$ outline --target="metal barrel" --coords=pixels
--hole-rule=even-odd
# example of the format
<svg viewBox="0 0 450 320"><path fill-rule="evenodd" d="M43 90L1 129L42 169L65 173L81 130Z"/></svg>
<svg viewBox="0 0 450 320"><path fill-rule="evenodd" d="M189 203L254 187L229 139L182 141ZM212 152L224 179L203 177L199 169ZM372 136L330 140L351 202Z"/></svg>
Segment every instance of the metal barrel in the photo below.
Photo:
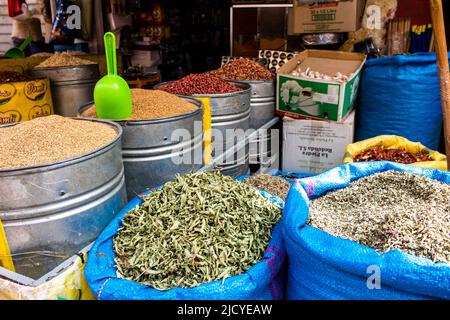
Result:
<svg viewBox="0 0 450 320"><path fill-rule="evenodd" d="M251 111L250 116L250 128L257 130L269 121L275 117L276 98L275 97L275 79L268 79L270 80L258 81L238 81L247 84L251 87L251 92L250 107ZM270 156L270 136L260 136L250 142L250 164L259 164L265 159Z"/></svg>
<svg viewBox="0 0 450 320"><path fill-rule="evenodd" d="M83 65L67 67L54 67L40 68L34 67L31 71L31 76L39 78L46 78L50 79L51 85L52 98L55 112L56 114L68 117L76 116L80 105L83 105L93 100L93 94L96 83L99 80L100 76L98 64L90 64L88 65Z"/></svg>
<svg viewBox="0 0 450 320"><path fill-rule="evenodd" d="M260 132L258 132L258 136L254 139L250 140L250 152L249 150L250 158L250 164L260 164L267 161L271 157L272 151L272 134L271 129Z"/></svg>
<svg viewBox="0 0 450 320"><path fill-rule="evenodd" d="M203 104L195 99L183 97L186 101L196 105L198 109L182 115L159 119L132 121L116 121L123 127L122 153L125 170L125 176L128 198L130 200L150 188L159 186L174 179L178 175L183 175L199 170L203 165ZM80 116L87 109L92 106L92 102L80 109Z"/></svg>
<svg viewBox="0 0 450 320"><path fill-rule="evenodd" d="M258 81L237 81L234 83L243 83L248 84L251 88L251 93L250 106L251 110L250 121L250 128L258 129L275 117L276 98L275 95L275 79L268 79L270 80Z"/></svg>
<svg viewBox="0 0 450 320"><path fill-rule="evenodd" d="M223 175L230 176L235 178L239 176L248 174L249 172L249 156L247 155L246 157L238 159L235 163L218 165L217 167L221 172Z"/></svg>
<svg viewBox="0 0 450 320"><path fill-rule="evenodd" d="M243 139L242 134L245 135L250 126L250 99L251 89L249 84L237 82L233 82L243 90L225 94L215 94L193 95L189 97L196 98L209 98L212 116L211 120L213 145L213 158L223 153L231 146L235 145L238 139ZM241 164L248 167L248 161L243 163L243 159L248 158L248 146L245 152L246 156L243 158L236 154L233 161L222 164L226 166ZM154 89L159 89L171 82L167 82L156 85ZM237 136L232 133L235 132Z"/></svg>
<svg viewBox="0 0 450 320"><path fill-rule="evenodd" d="M121 154L121 144L122 128L116 124L99 120L89 120L103 123L114 128L117 133L117 138L107 145L93 152L66 160L44 165L14 169L0 169L0 219L3 223L7 239L16 268L16 272L32 278L38 278L95 240L101 232L127 202L123 164ZM80 118L76 121L88 121Z"/></svg>

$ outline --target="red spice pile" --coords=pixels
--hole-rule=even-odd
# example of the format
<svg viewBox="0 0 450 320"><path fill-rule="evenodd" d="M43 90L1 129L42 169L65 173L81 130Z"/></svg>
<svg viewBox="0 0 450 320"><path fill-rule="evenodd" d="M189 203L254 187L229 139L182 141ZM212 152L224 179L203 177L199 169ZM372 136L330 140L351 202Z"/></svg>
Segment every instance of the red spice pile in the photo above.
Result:
<svg viewBox="0 0 450 320"><path fill-rule="evenodd" d="M262 66L258 63L249 59L245 58L239 58L241 59L234 60L228 63L219 69L213 71L210 73L224 79L237 80L245 80L256 81L273 79L273 74L267 69Z"/></svg>
<svg viewBox="0 0 450 320"><path fill-rule="evenodd" d="M179 95L213 94L223 94L241 91L242 89L235 85L227 82L217 77L210 74L192 74L179 80L159 88L158 89L174 94Z"/></svg>
<svg viewBox="0 0 450 320"><path fill-rule="evenodd" d="M400 149L387 149L383 147L377 146L368 149L354 157L354 162L361 162L384 161L388 161L406 164L410 164L418 162L428 161L432 161L428 154L422 153L412 153L408 151Z"/></svg>

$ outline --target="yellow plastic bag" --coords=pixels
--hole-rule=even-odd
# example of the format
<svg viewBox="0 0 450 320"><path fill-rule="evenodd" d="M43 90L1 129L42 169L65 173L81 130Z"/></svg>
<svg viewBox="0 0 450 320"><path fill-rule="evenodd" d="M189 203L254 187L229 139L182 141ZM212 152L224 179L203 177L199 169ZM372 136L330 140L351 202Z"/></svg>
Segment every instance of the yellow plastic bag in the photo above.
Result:
<svg viewBox="0 0 450 320"><path fill-rule="evenodd" d="M348 145L346 151L344 160L344 164L354 162L354 157L368 149L377 146L382 146L388 149L402 149L414 153L424 152L428 154L433 161L419 162L412 164L420 167L432 169L447 170L447 163L446 156L436 151L430 150L420 143L412 142L405 138L393 135L383 135Z"/></svg>
<svg viewBox="0 0 450 320"><path fill-rule="evenodd" d="M95 300L95 298L88 286L84 276L84 270L87 254L85 253L82 260L81 257L75 260L71 266L59 275L39 286L29 286L21 285L5 279L0 278L0 300Z"/></svg>

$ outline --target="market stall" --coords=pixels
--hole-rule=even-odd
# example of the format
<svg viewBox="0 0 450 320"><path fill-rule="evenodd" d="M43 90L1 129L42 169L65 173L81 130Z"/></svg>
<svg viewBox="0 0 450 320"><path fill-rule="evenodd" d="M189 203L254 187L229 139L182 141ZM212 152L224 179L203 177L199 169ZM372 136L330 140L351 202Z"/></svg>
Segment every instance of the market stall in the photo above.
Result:
<svg viewBox="0 0 450 320"><path fill-rule="evenodd" d="M425 21L401 0L301 1L255 4L232 1L220 5L207 1L163 1L156 3L110 0L80 6L69 1L52 2L54 20L49 51L22 58L0 57L0 299L75 300L391 300L450 299L450 175L448 171L448 58L442 1L432 0L429 18ZM79 6L83 25L75 33L66 12L69 5ZM18 8L8 16L16 20L28 10ZM97 8L102 18L94 22L91 8Z"/></svg>

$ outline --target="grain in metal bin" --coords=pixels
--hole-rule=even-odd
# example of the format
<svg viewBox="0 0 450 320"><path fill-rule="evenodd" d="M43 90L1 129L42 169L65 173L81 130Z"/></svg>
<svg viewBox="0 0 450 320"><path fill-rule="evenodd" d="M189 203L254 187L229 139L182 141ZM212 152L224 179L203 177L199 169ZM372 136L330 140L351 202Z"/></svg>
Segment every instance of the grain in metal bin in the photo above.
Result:
<svg viewBox="0 0 450 320"><path fill-rule="evenodd" d="M48 164L14 169L0 169L0 215L17 272L32 278L40 277L96 239L99 234L126 203L126 196L124 171L121 153L121 144L122 128L115 123L99 120L90 120L112 126L117 131L117 137L107 145L92 152L73 158ZM76 121L88 121L83 118Z"/></svg>
<svg viewBox="0 0 450 320"><path fill-rule="evenodd" d="M68 117L76 116L80 105L83 105L93 100L93 94L96 83L100 78L100 76L98 64L88 64L86 65L82 65L66 67L35 67L31 69L31 76L38 78L46 78L50 79L51 83L52 96L55 114L56 114Z"/></svg>

